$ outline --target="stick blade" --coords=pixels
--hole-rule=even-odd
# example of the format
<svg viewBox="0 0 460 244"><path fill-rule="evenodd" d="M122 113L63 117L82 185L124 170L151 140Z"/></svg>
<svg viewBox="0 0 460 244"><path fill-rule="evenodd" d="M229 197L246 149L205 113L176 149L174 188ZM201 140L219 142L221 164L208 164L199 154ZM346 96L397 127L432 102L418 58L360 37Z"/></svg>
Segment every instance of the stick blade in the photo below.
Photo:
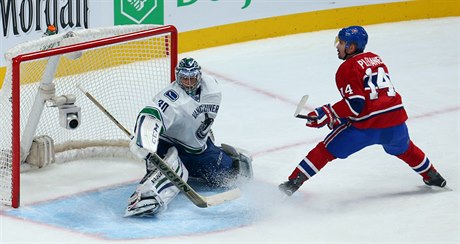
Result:
<svg viewBox="0 0 460 244"><path fill-rule="evenodd" d="M304 107L309 97L309 95L304 95L301 99L297 106L296 111L295 109L294 117L299 118L298 116Z"/></svg>
<svg viewBox="0 0 460 244"><path fill-rule="evenodd" d="M231 190L217 194L211 196L207 196L205 197L207 204L207 206L214 206L222 204L236 199L240 197L241 197L242 194L240 189L238 188L236 188Z"/></svg>

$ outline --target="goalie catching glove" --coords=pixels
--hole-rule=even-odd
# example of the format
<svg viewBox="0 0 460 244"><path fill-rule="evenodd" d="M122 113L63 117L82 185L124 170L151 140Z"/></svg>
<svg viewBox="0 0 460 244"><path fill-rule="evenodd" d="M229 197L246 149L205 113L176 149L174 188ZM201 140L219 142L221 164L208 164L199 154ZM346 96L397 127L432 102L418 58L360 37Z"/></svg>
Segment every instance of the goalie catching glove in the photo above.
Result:
<svg viewBox="0 0 460 244"><path fill-rule="evenodd" d="M336 115L330 105L331 104L327 104L317 108L311 112L307 115L309 118L306 124L306 126L316 128L320 128L326 125L332 130L341 124L342 124L342 120Z"/></svg>

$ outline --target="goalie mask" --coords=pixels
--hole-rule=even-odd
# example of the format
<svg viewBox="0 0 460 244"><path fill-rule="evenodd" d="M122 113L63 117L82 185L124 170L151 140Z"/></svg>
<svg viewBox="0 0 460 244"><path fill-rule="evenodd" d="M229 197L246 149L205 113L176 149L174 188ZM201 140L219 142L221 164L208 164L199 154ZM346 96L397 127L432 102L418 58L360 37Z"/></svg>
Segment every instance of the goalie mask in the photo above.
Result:
<svg viewBox="0 0 460 244"><path fill-rule="evenodd" d="M186 93L192 97L196 95L196 92L200 85L201 81L201 68L196 60L192 58L188 57L182 59L179 63L176 68L176 79L179 85Z"/></svg>

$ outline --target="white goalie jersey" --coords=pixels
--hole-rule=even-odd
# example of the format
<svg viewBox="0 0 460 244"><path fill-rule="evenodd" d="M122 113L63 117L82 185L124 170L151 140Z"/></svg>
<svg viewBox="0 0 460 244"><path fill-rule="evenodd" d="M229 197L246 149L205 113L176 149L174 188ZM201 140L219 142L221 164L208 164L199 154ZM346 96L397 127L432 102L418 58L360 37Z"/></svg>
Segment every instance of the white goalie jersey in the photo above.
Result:
<svg viewBox="0 0 460 244"><path fill-rule="evenodd" d="M160 137L165 140L181 146L190 153L200 153L206 149L206 143L210 129L217 115L220 106L221 98L221 93L216 80L212 77L203 75L200 87L200 91L196 100L190 96L175 82L164 89L154 97L152 105L147 106L140 112L140 116L145 115L152 116L161 121L162 127Z"/></svg>
<svg viewBox="0 0 460 244"><path fill-rule="evenodd" d="M199 89L194 97L187 94L177 82L172 83L157 94L153 99L153 103L143 108L139 114L136 124L135 133L130 145L131 151L141 158L146 160L147 173L141 181L136 190L131 196L124 216L150 216L166 209L168 205L180 191L179 186L171 183L176 181L167 177L168 173L160 173L161 167L153 167L154 163L148 155L157 151L160 138L175 145L169 148L164 158L164 163L171 167L171 171L176 173L185 183L188 179L188 170L180 160L178 148L192 154L199 154L205 151L210 130L219 110L221 101L221 92L215 79L209 76L202 76ZM230 167L235 167L240 175L252 177L252 169L250 163L250 157L243 157L234 147L222 145L224 152L228 152L231 156L225 155ZM224 153L217 150L215 157L221 163ZM228 195L232 198L238 195Z"/></svg>

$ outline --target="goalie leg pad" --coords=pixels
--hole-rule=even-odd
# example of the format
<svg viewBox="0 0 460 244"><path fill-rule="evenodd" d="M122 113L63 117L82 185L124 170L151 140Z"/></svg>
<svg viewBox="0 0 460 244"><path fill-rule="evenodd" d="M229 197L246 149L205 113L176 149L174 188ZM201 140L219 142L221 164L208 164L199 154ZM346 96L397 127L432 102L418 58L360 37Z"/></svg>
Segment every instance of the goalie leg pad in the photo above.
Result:
<svg viewBox="0 0 460 244"><path fill-rule="evenodd" d="M136 190L130 198L125 212L125 216L151 216L167 209L167 205L176 197L180 190L165 177L157 168L147 172L147 174L140 182ZM188 179L188 172L178 157L177 148L171 147L163 160L186 182Z"/></svg>
<svg viewBox="0 0 460 244"><path fill-rule="evenodd" d="M226 154L232 158L233 162L233 167L237 170L238 174L237 175L238 179L249 180L253 178L252 157L248 152L242 149L233 147L233 146L226 144L221 144L221 148Z"/></svg>
<svg viewBox="0 0 460 244"><path fill-rule="evenodd" d="M164 204L164 208L175 198L180 191L176 186L161 173L158 178L152 180L154 187L158 192L158 196ZM172 170L173 170L186 182L188 179L188 171L180 159L178 155L178 151L175 147L171 147L168 151L164 159L164 160Z"/></svg>
<svg viewBox="0 0 460 244"><path fill-rule="evenodd" d="M146 180L144 184L140 184L137 188L136 191L132 194L128 200L128 205L125 211L124 217L135 216L144 217L148 216L152 216L161 210L162 206L164 205L158 197L158 194L153 186L153 182L150 180Z"/></svg>

